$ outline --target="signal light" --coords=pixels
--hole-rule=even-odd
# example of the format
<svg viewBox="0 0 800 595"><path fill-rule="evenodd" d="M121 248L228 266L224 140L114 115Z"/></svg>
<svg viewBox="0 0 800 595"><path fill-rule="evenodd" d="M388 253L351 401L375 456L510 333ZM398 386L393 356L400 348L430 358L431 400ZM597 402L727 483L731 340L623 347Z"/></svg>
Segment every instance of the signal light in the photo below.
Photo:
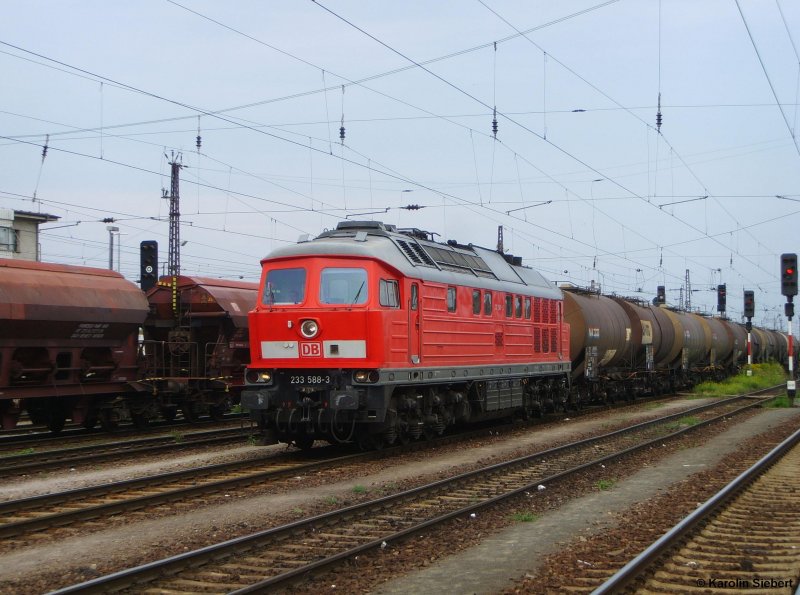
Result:
<svg viewBox="0 0 800 595"><path fill-rule="evenodd" d="M157 284L158 278L158 241L150 240L140 242L140 285L143 291L147 291Z"/></svg>
<svg viewBox="0 0 800 595"><path fill-rule="evenodd" d="M717 286L717 311L723 314L726 310L726 284L721 284Z"/></svg>
<svg viewBox="0 0 800 595"><path fill-rule="evenodd" d="M781 255L781 293L786 297L798 295L798 285L797 256L795 253L786 253Z"/></svg>
<svg viewBox="0 0 800 595"><path fill-rule="evenodd" d="M656 303L659 304L665 304L666 300L665 299L665 286L658 286L657 288L657 292Z"/></svg>
<svg viewBox="0 0 800 595"><path fill-rule="evenodd" d="M744 316L749 319L754 317L755 312L755 308L754 291L748 290L744 290Z"/></svg>

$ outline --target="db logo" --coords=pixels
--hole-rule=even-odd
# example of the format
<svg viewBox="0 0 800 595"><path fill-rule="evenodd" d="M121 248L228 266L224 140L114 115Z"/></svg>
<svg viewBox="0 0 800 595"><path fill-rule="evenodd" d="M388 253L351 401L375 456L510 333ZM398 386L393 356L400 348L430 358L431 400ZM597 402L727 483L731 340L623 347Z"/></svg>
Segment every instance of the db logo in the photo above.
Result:
<svg viewBox="0 0 800 595"><path fill-rule="evenodd" d="M303 357L321 357L322 351L321 343L317 342L302 342L299 344L300 350L300 355Z"/></svg>

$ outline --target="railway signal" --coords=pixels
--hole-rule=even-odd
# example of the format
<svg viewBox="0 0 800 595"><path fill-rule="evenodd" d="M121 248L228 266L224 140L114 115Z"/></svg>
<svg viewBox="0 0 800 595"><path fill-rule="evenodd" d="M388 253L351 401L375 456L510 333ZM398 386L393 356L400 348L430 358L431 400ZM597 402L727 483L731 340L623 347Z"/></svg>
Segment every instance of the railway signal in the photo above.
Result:
<svg viewBox="0 0 800 595"><path fill-rule="evenodd" d="M717 311L724 315L726 308L726 284L721 284L717 286Z"/></svg>
<svg viewBox="0 0 800 595"><path fill-rule="evenodd" d="M786 253L781 255L781 292L783 296L791 297L798 294L798 284L797 255L794 253Z"/></svg>
<svg viewBox="0 0 800 595"><path fill-rule="evenodd" d="M788 331L787 335L788 343L788 366L789 378L787 381L787 394L789 399L790 405L793 405L796 390L796 386L794 374L794 353L792 323L792 319L794 315L794 310L793 297L798 294L798 286L797 253L783 253L781 257L781 292L787 299L785 306L785 313L788 323Z"/></svg>
<svg viewBox="0 0 800 595"><path fill-rule="evenodd" d="M755 308L754 291L750 290L744 290L744 315L748 320L748 325L751 325L750 319L755 316Z"/></svg>
<svg viewBox="0 0 800 595"><path fill-rule="evenodd" d="M157 284L158 278L158 241L150 240L140 242L140 286L143 291L147 291Z"/></svg>
<svg viewBox="0 0 800 595"><path fill-rule="evenodd" d="M665 286L657 286L657 293L656 302L655 300L656 305L665 304L666 301L665 296Z"/></svg>

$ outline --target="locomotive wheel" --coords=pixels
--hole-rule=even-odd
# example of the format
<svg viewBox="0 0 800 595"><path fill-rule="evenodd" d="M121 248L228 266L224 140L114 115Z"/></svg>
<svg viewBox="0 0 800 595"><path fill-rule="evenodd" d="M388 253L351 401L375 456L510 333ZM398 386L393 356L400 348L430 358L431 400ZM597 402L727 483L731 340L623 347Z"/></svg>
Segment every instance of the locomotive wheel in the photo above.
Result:
<svg viewBox="0 0 800 595"><path fill-rule="evenodd" d="M314 436L311 434L299 434L294 437L293 442L296 446L302 450L306 451L311 449L315 440Z"/></svg>

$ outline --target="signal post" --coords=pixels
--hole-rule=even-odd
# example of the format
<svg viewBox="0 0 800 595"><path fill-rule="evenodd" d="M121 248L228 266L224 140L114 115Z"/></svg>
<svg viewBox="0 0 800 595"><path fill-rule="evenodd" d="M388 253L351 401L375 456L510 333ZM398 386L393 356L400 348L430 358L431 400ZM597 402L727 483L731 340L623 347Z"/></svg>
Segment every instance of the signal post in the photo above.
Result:
<svg viewBox="0 0 800 595"><path fill-rule="evenodd" d="M755 311L754 291L748 290L744 290L744 315L747 319L746 325L747 335L747 376L752 376L752 344L751 340L752 322L752 317L754 317Z"/></svg>
<svg viewBox="0 0 800 595"><path fill-rule="evenodd" d="M796 386L794 372L794 352L792 328L792 319L794 315L794 310L793 297L798 294L797 254L793 253L786 253L781 255L781 292L787 299L785 306L785 313L788 323L788 356L789 360L788 364L789 378L787 382L787 393L789 400L790 406L793 406L796 390Z"/></svg>

